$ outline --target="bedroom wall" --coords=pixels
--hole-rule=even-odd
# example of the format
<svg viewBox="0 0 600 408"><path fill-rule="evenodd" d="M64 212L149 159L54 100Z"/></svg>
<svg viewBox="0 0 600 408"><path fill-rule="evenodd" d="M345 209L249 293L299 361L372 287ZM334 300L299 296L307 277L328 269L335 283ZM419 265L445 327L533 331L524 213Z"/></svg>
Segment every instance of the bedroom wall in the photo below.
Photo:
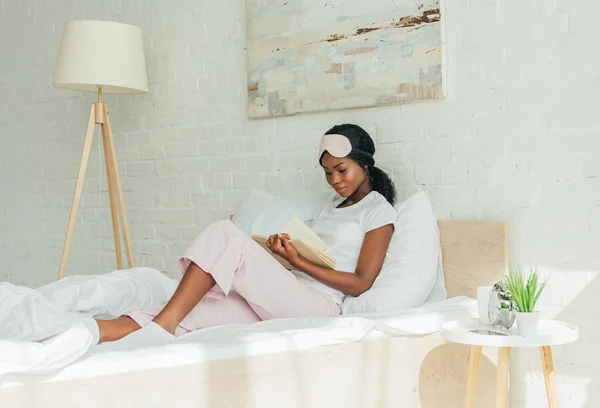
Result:
<svg viewBox="0 0 600 408"><path fill-rule="evenodd" d="M320 134L334 124L353 121L367 128L378 142L377 163L392 173L402 198L421 188L429 192L440 218L509 220L511 236L512 263L533 263L554 275L541 305L544 313L581 325L581 343L554 349L561 407L600 407L600 329L590 323L598 313L600 257L600 118L597 97L600 90L597 15L600 3L590 0L451 0L446 8L448 100L441 102L334 112L252 121L246 119L245 90L245 23L243 2L195 0L0 1L0 255L0 280L33 287L53 280L57 272L78 167L87 112L95 96L52 89L51 79L63 24L70 19L108 19L140 25L144 33L150 89L148 96L105 97L112 109L113 125L137 265L153 266L176 276L176 259L190 239L207 223L229 215L250 187L275 191L326 188L313 158ZM95 140L67 274L106 272L116 267L99 139ZM513 407L541 407L546 405L538 353L533 350L513 353Z"/></svg>

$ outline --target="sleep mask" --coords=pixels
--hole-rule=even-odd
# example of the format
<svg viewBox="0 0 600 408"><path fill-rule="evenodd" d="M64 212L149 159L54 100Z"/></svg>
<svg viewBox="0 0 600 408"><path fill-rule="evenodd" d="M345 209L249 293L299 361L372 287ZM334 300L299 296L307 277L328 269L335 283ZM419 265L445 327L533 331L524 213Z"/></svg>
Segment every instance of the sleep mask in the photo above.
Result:
<svg viewBox="0 0 600 408"><path fill-rule="evenodd" d="M351 142L346 136L339 134L327 134L322 137L319 152L319 162L322 158L324 153L327 152L334 157L341 158L348 156L352 152L358 156L362 156L365 161L371 165L374 165L373 155L370 153L355 147L353 147Z"/></svg>
<svg viewBox="0 0 600 408"><path fill-rule="evenodd" d="M326 134L321 138L321 142L319 152L319 159L321 159L323 155L326 151L334 157L339 158L346 157L352 150L352 146L350 140L346 136L338 134Z"/></svg>

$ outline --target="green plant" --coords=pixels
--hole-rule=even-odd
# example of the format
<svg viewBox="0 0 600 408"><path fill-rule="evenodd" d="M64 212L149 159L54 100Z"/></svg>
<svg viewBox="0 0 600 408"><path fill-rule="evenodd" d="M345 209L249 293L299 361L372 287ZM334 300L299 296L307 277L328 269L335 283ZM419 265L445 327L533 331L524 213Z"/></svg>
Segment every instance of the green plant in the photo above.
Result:
<svg viewBox="0 0 600 408"><path fill-rule="evenodd" d="M519 312L533 312L536 304L550 277L541 278L536 268L523 268L519 267L515 268L510 267L508 273L503 278L507 288Z"/></svg>

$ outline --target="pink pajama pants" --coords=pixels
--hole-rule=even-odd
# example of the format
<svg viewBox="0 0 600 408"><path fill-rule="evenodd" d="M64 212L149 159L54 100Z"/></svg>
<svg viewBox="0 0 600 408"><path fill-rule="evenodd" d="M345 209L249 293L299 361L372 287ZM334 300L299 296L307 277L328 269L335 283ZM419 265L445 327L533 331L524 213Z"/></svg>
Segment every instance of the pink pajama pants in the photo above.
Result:
<svg viewBox="0 0 600 408"><path fill-rule="evenodd" d="M205 327L230 324L244 324L277 318L312 316L340 316L341 308L329 295L309 287L296 279L294 275L283 267L265 250L242 232L229 221L225 220L213 223L198 235L179 260L180 269L183 275L192 262L214 277L216 284L209 292L182 321L174 334L179 335ZM141 326L147 324L159 313L163 306L134 312L127 314Z"/></svg>

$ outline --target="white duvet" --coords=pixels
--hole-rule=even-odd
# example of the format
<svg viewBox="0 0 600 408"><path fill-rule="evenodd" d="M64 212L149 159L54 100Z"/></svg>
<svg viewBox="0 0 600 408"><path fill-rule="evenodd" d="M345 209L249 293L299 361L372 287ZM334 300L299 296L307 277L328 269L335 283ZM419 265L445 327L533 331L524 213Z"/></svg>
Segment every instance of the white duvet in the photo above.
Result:
<svg viewBox="0 0 600 408"><path fill-rule="evenodd" d="M176 338L158 333L147 327L119 341L93 346L93 337L86 325L90 323L92 316L105 314L113 316L165 303L173 293L178 282L151 268L135 268L97 276L73 276L34 290L0 282L0 381L0 387L15 385L27 380L27 375L53 373L52 380L58 380L222 359L276 353L362 340L375 337L435 333L446 320L476 316L476 307L473 300L461 297L426 305L421 308L374 314L350 315L334 318L311 317L266 321L250 325L234 325L204 329Z"/></svg>
<svg viewBox="0 0 600 408"><path fill-rule="evenodd" d="M92 347L93 337L87 326L95 315L103 314L117 316L127 312L159 305L167 301L175 290L178 282L151 268L134 268L96 276L71 276L34 290L26 287L19 287L6 282L0 283L0 380L3 375L16 373L40 374L54 371L71 363L85 354Z"/></svg>

